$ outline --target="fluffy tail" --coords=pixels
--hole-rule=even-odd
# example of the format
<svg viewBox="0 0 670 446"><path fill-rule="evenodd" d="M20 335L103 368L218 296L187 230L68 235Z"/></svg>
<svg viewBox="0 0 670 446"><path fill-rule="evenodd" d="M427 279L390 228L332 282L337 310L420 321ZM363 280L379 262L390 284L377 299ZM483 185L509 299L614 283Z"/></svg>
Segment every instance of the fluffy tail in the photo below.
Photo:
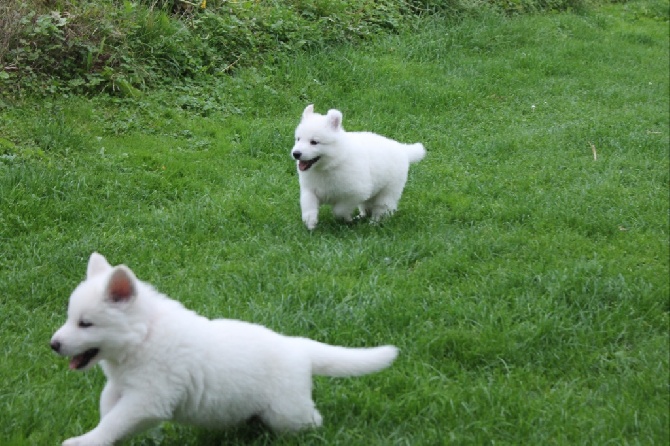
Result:
<svg viewBox="0 0 670 446"><path fill-rule="evenodd" d="M395 346L384 346L372 348L349 348L325 344L305 338L298 338L303 342L312 360L312 374L317 375L336 377L359 376L379 371L389 366L397 358L398 350Z"/></svg>
<svg viewBox="0 0 670 446"><path fill-rule="evenodd" d="M410 163L414 163L419 161L423 159L426 153L424 146L420 143L414 143L416 144L407 145L407 150L408 156Z"/></svg>

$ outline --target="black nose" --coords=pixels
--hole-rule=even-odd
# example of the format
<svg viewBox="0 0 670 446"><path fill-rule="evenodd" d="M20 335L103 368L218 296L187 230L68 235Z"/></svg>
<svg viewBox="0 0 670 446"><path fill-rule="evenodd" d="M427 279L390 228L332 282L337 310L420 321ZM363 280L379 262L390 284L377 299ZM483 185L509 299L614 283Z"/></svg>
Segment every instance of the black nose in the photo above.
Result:
<svg viewBox="0 0 670 446"><path fill-rule="evenodd" d="M294 151L292 154L295 159L298 160L299 160L302 154L300 151Z"/></svg>
<svg viewBox="0 0 670 446"><path fill-rule="evenodd" d="M58 341L52 341L50 344L51 348L56 352L60 352L59 351L61 347L61 343Z"/></svg>

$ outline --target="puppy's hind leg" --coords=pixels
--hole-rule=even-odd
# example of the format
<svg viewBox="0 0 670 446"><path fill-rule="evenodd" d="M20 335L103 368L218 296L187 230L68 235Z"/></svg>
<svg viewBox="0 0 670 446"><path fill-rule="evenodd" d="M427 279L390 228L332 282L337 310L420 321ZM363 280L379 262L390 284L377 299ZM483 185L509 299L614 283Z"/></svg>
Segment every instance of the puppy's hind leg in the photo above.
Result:
<svg viewBox="0 0 670 446"><path fill-rule="evenodd" d="M311 396L312 386L311 369L305 368L300 371L294 370L290 381L284 381L284 385L275 389L273 396L267 408L259 414L259 418L270 428L276 432L293 432L307 428L319 427L322 423L322 418L315 406Z"/></svg>
<svg viewBox="0 0 670 446"><path fill-rule="evenodd" d="M352 222L352 214L355 208L356 210L356 205L349 202L340 202L333 205L333 213L337 219L341 219L347 222Z"/></svg>
<svg viewBox="0 0 670 446"><path fill-rule="evenodd" d="M376 223L386 216L393 214L397 209L397 205L401 195L402 189L398 190L386 190L377 195L368 205L371 209L371 223Z"/></svg>
<svg viewBox="0 0 670 446"><path fill-rule="evenodd" d="M385 204L378 204L373 207L371 214L371 223L377 223L381 221L385 217L390 215L394 213L396 209L395 208Z"/></svg>
<svg viewBox="0 0 670 446"><path fill-rule="evenodd" d="M355 218L361 219L366 218L371 212L371 210L367 202L358 206L359 215Z"/></svg>
<svg viewBox="0 0 670 446"><path fill-rule="evenodd" d="M296 395L291 396L285 396L282 400L273 402L273 404L259 415L263 423L275 432L293 432L308 428L314 428L322 426L322 417L315 407L311 397L300 398Z"/></svg>

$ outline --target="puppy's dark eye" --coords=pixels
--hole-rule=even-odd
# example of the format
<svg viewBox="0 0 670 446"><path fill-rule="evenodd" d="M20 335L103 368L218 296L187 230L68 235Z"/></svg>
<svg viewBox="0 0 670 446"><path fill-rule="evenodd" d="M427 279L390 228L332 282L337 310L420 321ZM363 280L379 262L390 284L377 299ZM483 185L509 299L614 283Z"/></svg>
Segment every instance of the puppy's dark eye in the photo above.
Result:
<svg viewBox="0 0 670 446"><path fill-rule="evenodd" d="M310 145L314 146L318 144L318 141L314 140L310 140Z"/></svg>
<svg viewBox="0 0 670 446"><path fill-rule="evenodd" d="M93 324L90 322L84 320L80 320L78 324L79 327L82 328L87 328L92 326Z"/></svg>

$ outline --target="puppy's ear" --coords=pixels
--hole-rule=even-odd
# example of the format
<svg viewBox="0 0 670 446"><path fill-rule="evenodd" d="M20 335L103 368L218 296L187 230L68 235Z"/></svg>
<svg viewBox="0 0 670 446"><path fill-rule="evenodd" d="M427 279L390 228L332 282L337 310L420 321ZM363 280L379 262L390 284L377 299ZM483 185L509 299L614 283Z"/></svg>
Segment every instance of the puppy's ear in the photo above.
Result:
<svg viewBox="0 0 670 446"><path fill-rule="evenodd" d="M131 302L137 296L137 290L136 277L129 268L124 265L120 265L115 268L110 277L106 290L106 297L108 301L115 303Z"/></svg>
<svg viewBox="0 0 670 446"><path fill-rule="evenodd" d="M329 110L326 116L327 117L327 121L330 127L335 130L339 129L341 127L343 118L342 113L338 110L334 109L330 109L332 110Z"/></svg>
<svg viewBox="0 0 670 446"><path fill-rule="evenodd" d="M90 278L103 272L107 271L112 268L105 258L105 257L100 254L94 251L90 256L87 268L87 278Z"/></svg>
<svg viewBox="0 0 670 446"><path fill-rule="evenodd" d="M310 115L314 113L314 106L313 104L309 104L304 110L302 115L302 119L304 119Z"/></svg>

